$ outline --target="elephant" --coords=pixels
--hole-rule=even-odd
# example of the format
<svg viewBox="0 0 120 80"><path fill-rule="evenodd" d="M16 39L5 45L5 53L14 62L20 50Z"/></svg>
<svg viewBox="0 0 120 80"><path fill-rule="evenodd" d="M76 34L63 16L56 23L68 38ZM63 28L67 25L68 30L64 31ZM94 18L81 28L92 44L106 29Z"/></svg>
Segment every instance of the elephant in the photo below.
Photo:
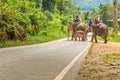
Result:
<svg viewBox="0 0 120 80"><path fill-rule="evenodd" d="M85 33L81 30L79 30L75 32L76 37L80 38L79 39L79 42L81 38L83 42L84 40L85 42Z"/></svg>
<svg viewBox="0 0 120 80"><path fill-rule="evenodd" d="M72 41L74 37L75 39L76 40L77 40L76 35L75 36L76 31L81 30L84 32L85 36L85 40L87 40L87 27L86 29L87 26L83 23L78 22L75 20L71 21L68 25L67 29L68 31L68 41L69 39L70 31L72 31L72 39L71 39Z"/></svg>
<svg viewBox="0 0 120 80"><path fill-rule="evenodd" d="M69 40L70 35L70 31L73 31L72 27L73 23L73 21L70 21L67 26L68 40Z"/></svg>
<svg viewBox="0 0 120 80"><path fill-rule="evenodd" d="M95 43L97 43L98 42L96 36L99 36L103 38L104 39L104 43L107 43L109 41L107 40L108 34L108 26L103 23L98 23L100 24L96 24L92 26L92 34L93 32L91 40L92 43L94 38L95 39Z"/></svg>

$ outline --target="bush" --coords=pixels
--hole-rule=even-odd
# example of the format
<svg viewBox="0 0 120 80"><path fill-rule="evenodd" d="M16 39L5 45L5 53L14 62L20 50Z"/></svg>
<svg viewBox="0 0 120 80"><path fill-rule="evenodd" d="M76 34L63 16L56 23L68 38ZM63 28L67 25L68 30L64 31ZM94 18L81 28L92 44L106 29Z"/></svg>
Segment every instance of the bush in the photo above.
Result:
<svg viewBox="0 0 120 80"><path fill-rule="evenodd" d="M46 10L44 14L47 16L47 20L51 21L52 19L53 21L53 14L51 12L47 11Z"/></svg>
<svg viewBox="0 0 120 80"><path fill-rule="evenodd" d="M62 15L60 18L61 22L63 25L67 25L68 23L68 18L70 17Z"/></svg>
<svg viewBox="0 0 120 80"><path fill-rule="evenodd" d="M109 37L110 41L120 42L120 35L119 35L112 30L110 30L109 33Z"/></svg>
<svg viewBox="0 0 120 80"><path fill-rule="evenodd" d="M42 12L37 8L35 6L36 3L33 1L25 0L21 1L23 0L2 0L1 4L0 5L0 11L1 9L0 18L0 26L2 25L3 28L3 24L4 22L5 31L12 32L8 30L11 29L13 27L19 28L23 29L23 32L25 31L27 35L24 36L27 37L35 37L39 40L37 37L40 36L39 38L42 39L42 37L47 37L51 40L55 38L60 38L65 36L65 26L67 23L68 17L64 15L60 15L58 14L52 15L54 14L48 11ZM18 30L15 32L19 35L16 35L16 36L21 38L21 35L18 33L25 34L21 32L19 32ZM16 30L16 29L13 29L13 33ZM30 39L28 38L27 38L28 40ZM5 37L5 34L4 35ZM8 42L9 44L9 41Z"/></svg>

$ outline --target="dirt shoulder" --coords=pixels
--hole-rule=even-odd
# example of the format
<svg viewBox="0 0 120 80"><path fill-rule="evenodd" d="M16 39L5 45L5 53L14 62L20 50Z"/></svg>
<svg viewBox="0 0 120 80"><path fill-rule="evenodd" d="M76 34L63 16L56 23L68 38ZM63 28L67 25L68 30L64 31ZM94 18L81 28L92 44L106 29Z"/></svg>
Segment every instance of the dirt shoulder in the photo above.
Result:
<svg viewBox="0 0 120 80"><path fill-rule="evenodd" d="M80 72L79 70L78 75L76 79L77 80L120 80L120 43L109 42L106 44L105 44L102 42L97 42L99 43L95 43L91 50L91 51L85 58L81 66L80 67Z"/></svg>

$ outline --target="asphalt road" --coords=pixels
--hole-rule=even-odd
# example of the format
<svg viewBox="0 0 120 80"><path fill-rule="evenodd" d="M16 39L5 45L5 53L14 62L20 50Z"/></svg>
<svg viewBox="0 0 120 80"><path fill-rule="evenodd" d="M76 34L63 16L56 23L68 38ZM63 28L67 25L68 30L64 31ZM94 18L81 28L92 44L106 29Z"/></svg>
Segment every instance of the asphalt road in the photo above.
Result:
<svg viewBox="0 0 120 80"><path fill-rule="evenodd" d="M0 80L71 80L73 79L69 77L75 76L73 74L76 68L74 65L76 65L76 63L80 63L78 61L83 58L83 55L87 53L88 48L89 48L91 43L88 41L68 41L65 39L61 39L59 40L54 41L47 43L40 44L34 45L24 46L8 48L1 48L0 51ZM71 72L69 71L74 70ZM75 67L74 68L74 69L71 68ZM77 66L79 67L78 64ZM69 78L71 79L68 79Z"/></svg>

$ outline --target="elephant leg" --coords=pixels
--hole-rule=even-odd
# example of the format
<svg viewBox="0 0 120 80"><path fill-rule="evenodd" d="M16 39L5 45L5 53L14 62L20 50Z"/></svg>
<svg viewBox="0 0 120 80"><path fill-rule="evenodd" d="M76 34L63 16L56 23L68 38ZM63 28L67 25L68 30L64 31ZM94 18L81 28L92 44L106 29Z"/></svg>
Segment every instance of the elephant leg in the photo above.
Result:
<svg viewBox="0 0 120 80"><path fill-rule="evenodd" d="M104 43L107 43L107 35L104 34L106 33L102 34L101 36L104 40Z"/></svg>
<svg viewBox="0 0 120 80"><path fill-rule="evenodd" d="M72 39L73 41L73 39L75 32L73 30L72 35L71 41Z"/></svg>
<svg viewBox="0 0 120 80"><path fill-rule="evenodd" d="M97 40L97 38L95 34L95 43L99 42Z"/></svg>
<svg viewBox="0 0 120 80"><path fill-rule="evenodd" d="M104 43L107 43L108 39L107 41L107 36L105 36L104 41Z"/></svg>
<svg viewBox="0 0 120 80"><path fill-rule="evenodd" d="M68 29L68 39L69 41L70 32Z"/></svg>
<svg viewBox="0 0 120 80"><path fill-rule="evenodd" d="M77 41L77 36L75 32L74 35L75 41Z"/></svg>
<svg viewBox="0 0 120 80"><path fill-rule="evenodd" d="M86 40L85 35L85 33L82 38L83 42L84 41Z"/></svg>
<svg viewBox="0 0 120 80"><path fill-rule="evenodd" d="M85 37L83 35L82 40L83 41L85 41Z"/></svg>
<svg viewBox="0 0 120 80"><path fill-rule="evenodd" d="M105 39L104 43L107 43L107 39Z"/></svg>
<svg viewBox="0 0 120 80"><path fill-rule="evenodd" d="M80 42L80 38L79 36L79 40Z"/></svg>
<svg viewBox="0 0 120 80"><path fill-rule="evenodd" d="M76 36L76 40L77 40L77 36L80 42L80 36L77 32Z"/></svg>
<svg viewBox="0 0 120 80"><path fill-rule="evenodd" d="M87 36L87 32L86 35L86 40L88 40Z"/></svg>
<svg viewBox="0 0 120 80"><path fill-rule="evenodd" d="M93 42L93 39L95 35L93 33L92 35L91 42Z"/></svg>
<svg viewBox="0 0 120 80"><path fill-rule="evenodd" d="M85 34L85 40L87 40L87 31Z"/></svg>

